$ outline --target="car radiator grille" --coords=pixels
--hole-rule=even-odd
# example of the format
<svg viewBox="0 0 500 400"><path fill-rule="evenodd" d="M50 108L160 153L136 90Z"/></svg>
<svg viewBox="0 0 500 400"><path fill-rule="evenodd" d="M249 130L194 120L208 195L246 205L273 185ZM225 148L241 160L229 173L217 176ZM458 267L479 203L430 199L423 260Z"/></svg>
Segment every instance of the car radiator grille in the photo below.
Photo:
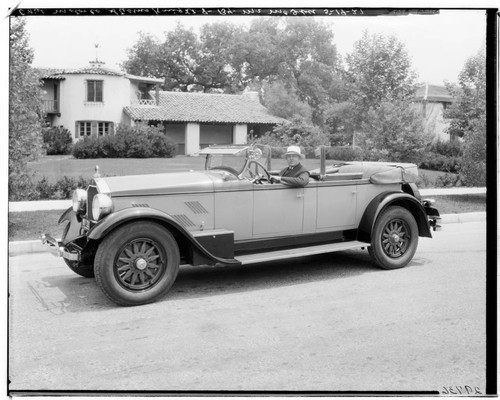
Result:
<svg viewBox="0 0 500 400"><path fill-rule="evenodd" d="M87 217L89 220L93 220L92 213L92 209L93 199L96 194L98 194L98 190L96 186L90 186L88 187L87 192Z"/></svg>

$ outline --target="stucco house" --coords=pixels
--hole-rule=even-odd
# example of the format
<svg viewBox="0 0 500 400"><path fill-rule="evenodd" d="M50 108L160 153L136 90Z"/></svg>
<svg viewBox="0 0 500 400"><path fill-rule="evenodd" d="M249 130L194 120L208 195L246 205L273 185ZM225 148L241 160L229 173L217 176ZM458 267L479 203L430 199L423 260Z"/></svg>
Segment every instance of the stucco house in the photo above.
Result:
<svg viewBox="0 0 500 400"><path fill-rule="evenodd" d="M133 125L139 121L164 127L164 133L178 145L178 154L193 154L209 144L246 144L248 134L259 135L269 130L283 119L271 115L265 107L261 105L257 93L249 92L238 95L168 92L158 90L163 79L136 76L104 67L104 62L94 61L87 67L76 69L49 69L39 70L43 93L44 109L49 126L63 126L71 132L74 141L90 136L104 136L113 133L118 124Z"/></svg>
<svg viewBox="0 0 500 400"><path fill-rule="evenodd" d="M424 120L425 127L427 132L431 133L433 142L439 141L452 141L457 139L449 135L446 130L449 125L447 121L443 118L444 111L453 101L452 97L444 86L434 85L426 83L418 88L415 94L415 104L422 117Z"/></svg>

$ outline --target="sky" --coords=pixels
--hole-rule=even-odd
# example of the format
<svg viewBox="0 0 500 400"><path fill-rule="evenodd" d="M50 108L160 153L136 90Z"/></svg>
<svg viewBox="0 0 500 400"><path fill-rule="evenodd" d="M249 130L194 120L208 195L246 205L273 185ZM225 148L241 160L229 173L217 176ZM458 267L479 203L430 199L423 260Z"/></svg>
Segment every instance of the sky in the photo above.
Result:
<svg viewBox="0 0 500 400"><path fill-rule="evenodd" d="M485 43L486 21L484 10L463 10L440 10L439 15L424 15L360 17L315 17L331 26L338 51L343 57L352 51L354 42L360 39L363 31L388 35L396 35L405 45L412 62L413 69L418 73L419 81L442 85L444 81L455 82L467 58L476 54ZM27 29L30 35L30 45L35 52L34 67L76 68L85 66L97 56L109 68L120 69L120 64L127 59L127 50L136 43L139 31L152 34L160 40L164 39L164 32L173 29L178 22L197 31L201 25L218 21L227 21L237 24L249 25L253 17L235 16L218 17L190 16L181 17L169 16L37 16L27 18ZM99 46L96 54L95 43Z"/></svg>

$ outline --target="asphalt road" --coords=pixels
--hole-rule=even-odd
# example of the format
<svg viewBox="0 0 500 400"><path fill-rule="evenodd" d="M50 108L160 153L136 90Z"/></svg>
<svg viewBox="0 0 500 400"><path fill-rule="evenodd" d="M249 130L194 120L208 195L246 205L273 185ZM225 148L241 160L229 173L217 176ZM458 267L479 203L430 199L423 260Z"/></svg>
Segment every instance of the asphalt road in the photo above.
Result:
<svg viewBox="0 0 500 400"><path fill-rule="evenodd" d="M9 258L10 295L9 314L9 360L10 390L23 390L232 391L445 391L444 387L466 386L485 394L485 221L447 225L431 239L420 238L419 248L411 264L404 269L392 271L378 270L370 265L367 251L350 251L300 260L236 268L183 268L168 297L154 304L131 308L117 307L102 294L93 280L79 277L71 272L62 261L47 254L33 254Z"/></svg>

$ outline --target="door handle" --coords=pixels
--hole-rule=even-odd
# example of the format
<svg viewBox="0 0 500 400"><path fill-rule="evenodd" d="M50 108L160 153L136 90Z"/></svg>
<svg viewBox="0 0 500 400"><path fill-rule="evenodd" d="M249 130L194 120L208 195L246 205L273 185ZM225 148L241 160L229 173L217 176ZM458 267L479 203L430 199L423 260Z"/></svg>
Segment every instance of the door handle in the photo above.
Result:
<svg viewBox="0 0 500 400"><path fill-rule="evenodd" d="M299 198L303 198L304 196L304 194L297 194L296 197Z"/></svg>

